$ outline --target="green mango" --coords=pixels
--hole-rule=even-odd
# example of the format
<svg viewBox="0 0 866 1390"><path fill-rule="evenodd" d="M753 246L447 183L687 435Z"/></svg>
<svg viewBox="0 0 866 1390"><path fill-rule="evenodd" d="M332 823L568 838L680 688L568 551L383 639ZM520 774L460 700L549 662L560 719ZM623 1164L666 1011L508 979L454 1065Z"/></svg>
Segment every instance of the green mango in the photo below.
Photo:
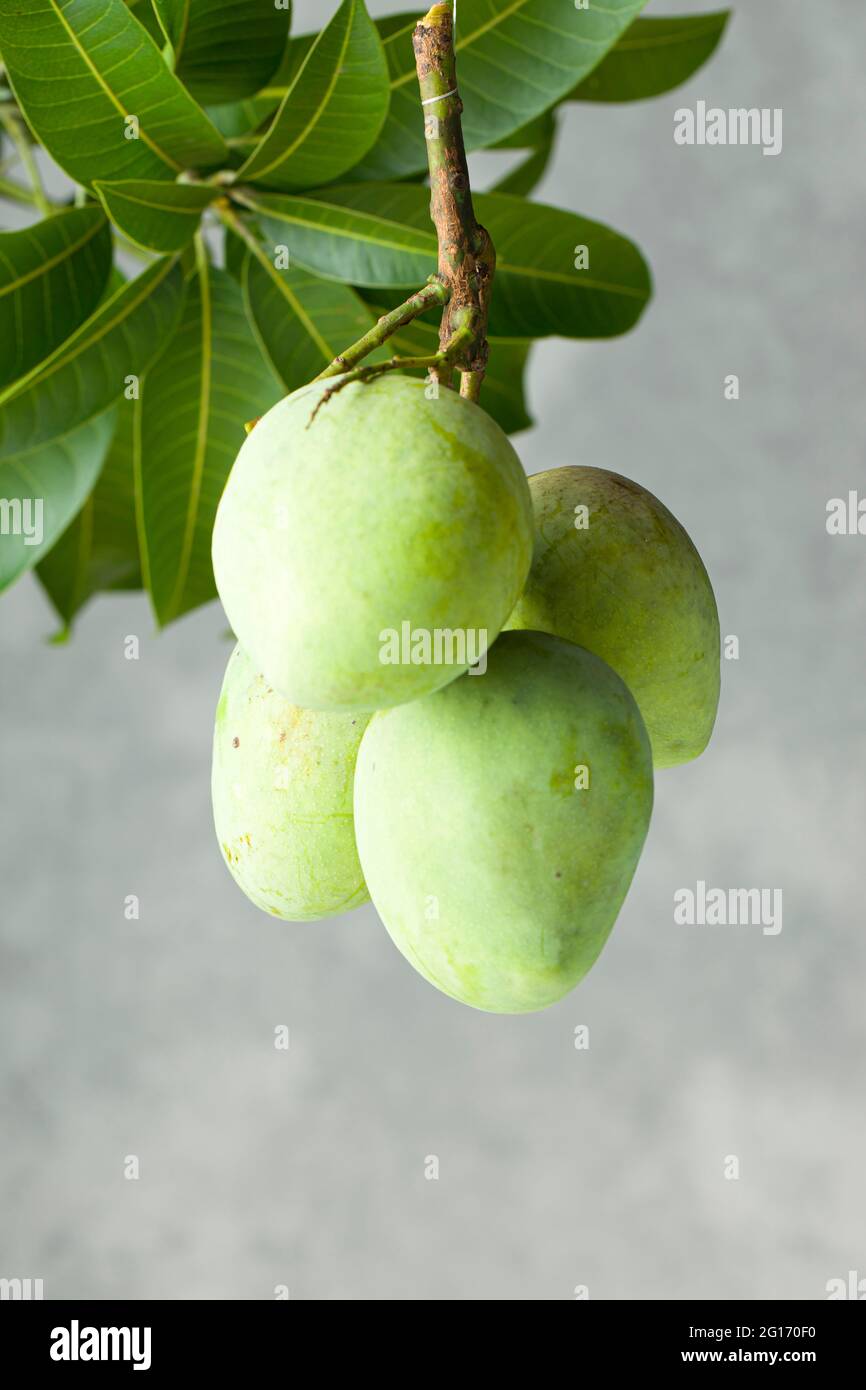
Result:
<svg viewBox="0 0 866 1390"><path fill-rule="evenodd" d="M213 563L218 589L232 627L257 668L288 699L306 708L368 711L399 704L443 686L477 661L510 614L526 580L532 553L532 509L526 476L506 435L479 406L444 388L435 399L424 381L390 373L368 383L315 382L282 400L257 422L239 452L220 503L213 533Z"/></svg>
<svg viewBox="0 0 866 1390"><path fill-rule="evenodd" d="M408 705L374 714L361 742L355 776L355 816L358 850L372 900L397 947L426 979L453 998L487 1012L518 1013L544 1008L566 995L590 969L604 945L630 884L647 832L654 792L650 744L634 698L616 673L599 658L567 641L536 632L503 633L489 652L485 674L468 673L441 690Z"/></svg>
<svg viewBox="0 0 866 1390"><path fill-rule="evenodd" d="M629 686L639 706L650 737L656 768L673 766L696 758L708 744L716 716L720 686L720 637L718 613L711 584L698 552L683 527L655 496L631 480L603 469L571 466L544 471L530 478L536 530L535 554L527 585L505 627L545 631L582 645L607 661Z"/></svg>
<svg viewBox="0 0 866 1390"><path fill-rule="evenodd" d="M212 795L215 830L225 862L242 891L262 910L288 920L311 920L345 912L369 900L355 845L352 808L354 768L359 744L369 717L305 710L292 705L270 687L238 645L229 660L217 708L213 743Z"/></svg>

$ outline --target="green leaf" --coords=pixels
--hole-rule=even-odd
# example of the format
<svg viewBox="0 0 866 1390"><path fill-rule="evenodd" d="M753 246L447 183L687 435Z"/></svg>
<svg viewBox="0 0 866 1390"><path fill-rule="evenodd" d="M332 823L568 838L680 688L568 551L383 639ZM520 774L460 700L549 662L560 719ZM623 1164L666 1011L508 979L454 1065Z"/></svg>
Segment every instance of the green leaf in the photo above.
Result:
<svg viewBox="0 0 866 1390"><path fill-rule="evenodd" d="M336 14L311 47L263 140L240 170L238 177L289 191L331 182L352 167L375 143L388 109L388 77L381 42L362 0L344 0Z"/></svg>
<svg viewBox="0 0 866 1390"><path fill-rule="evenodd" d="M460 0L456 36L457 69L460 92L464 104L463 130L467 150L492 145L564 98L602 59L641 10L647 0L606 0L603 6L593 2L588 9L579 9L569 0ZM379 142L354 172L374 180L397 178L426 167L426 152L411 33L417 18L402 17L383 42L391 81L391 106Z"/></svg>
<svg viewBox="0 0 866 1390"><path fill-rule="evenodd" d="M34 448L60 436L101 412L124 392L127 376L141 376L164 345L177 322L182 296L182 275L176 262L166 259L156 262L100 306L94 314L53 353L21 379L0 393L0 460Z"/></svg>
<svg viewBox="0 0 866 1390"><path fill-rule="evenodd" d="M537 143L526 158L492 186L490 191L522 197L528 197L533 191L544 176L552 156L556 134L556 123L552 113L547 113L551 118L544 131L537 136Z"/></svg>
<svg viewBox="0 0 866 1390"><path fill-rule="evenodd" d="M110 409L49 441L0 459L0 591L5 589L46 554L85 501L97 478L111 440L115 412Z"/></svg>
<svg viewBox="0 0 866 1390"><path fill-rule="evenodd" d="M535 422L527 407L524 379L532 344L515 340L490 338L490 358L482 387L480 404L497 422L506 434L515 434L532 427Z"/></svg>
<svg viewBox="0 0 866 1390"><path fill-rule="evenodd" d="M728 21L730 10L705 14L676 17L640 18L634 22L598 67L571 92L569 99L602 102L625 102L653 97L679 86L704 64L718 45Z"/></svg>
<svg viewBox="0 0 866 1390"><path fill-rule="evenodd" d="M257 95L256 102L268 100L272 102L272 110L282 101L319 36L318 31L290 36L278 69L266 85ZM376 22L377 31L381 33L380 22Z"/></svg>
<svg viewBox="0 0 866 1390"><path fill-rule="evenodd" d="M209 117L225 139L237 146L242 140L244 145L253 145L262 136L254 134L258 129L276 109L276 103L271 100L263 100L254 98L241 101L207 107Z"/></svg>
<svg viewBox="0 0 866 1390"><path fill-rule="evenodd" d="M319 279L302 270L294 269L279 270L269 264L267 269L248 252L243 268L243 288L246 311L263 353L287 392L292 392L319 374L341 350L353 343L373 326L373 315L356 293L347 286Z"/></svg>
<svg viewBox="0 0 866 1390"><path fill-rule="evenodd" d="M152 0L173 55L175 71L192 94L201 102L221 103L252 96L268 82L279 66L286 43L290 17L289 7L277 8L271 0L182 0Z"/></svg>
<svg viewBox="0 0 866 1390"><path fill-rule="evenodd" d="M220 164L228 157L225 143L213 125L176 77L167 68L158 47L122 0L26 0L0 0L0 51L11 86L32 131L64 171L77 182L89 187L94 179L170 179L187 167Z"/></svg>
<svg viewBox="0 0 866 1390"><path fill-rule="evenodd" d="M548 109L539 116L494 143L489 148L514 150L539 148L556 133L555 114L554 109Z"/></svg>
<svg viewBox="0 0 866 1390"><path fill-rule="evenodd" d="M112 263L112 247L109 227L101 210L92 206L60 212L23 230L0 233L0 387L16 379L49 354L82 323L98 304L108 281Z"/></svg>
<svg viewBox="0 0 866 1390"><path fill-rule="evenodd" d="M165 41L165 36L150 0L124 0L128 7L133 13L135 17L161 49Z"/></svg>
<svg viewBox="0 0 866 1390"><path fill-rule="evenodd" d="M526 197L534 190L545 174L552 155L553 143L549 143L531 152L529 156L494 184L490 191L522 197Z"/></svg>
<svg viewBox="0 0 866 1390"><path fill-rule="evenodd" d="M114 264L109 275L105 290L100 301L100 305L114 296L127 282L126 275Z"/></svg>
<svg viewBox="0 0 866 1390"><path fill-rule="evenodd" d="M78 514L37 568L37 575L68 630L75 615L95 593L141 588L141 579L134 497L134 455L138 402L122 400L115 411L117 422L106 459L93 491Z"/></svg>
<svg viewBox="0 0 866 1390"><path fill-rule="evenodd" d="M137 458L136 483L140 549L144 579L160 626L216 596L210 557L211 533L217 505L233 461L244 438L244 423L267 410L282 393L247 326L239 287L228 274L201 261L188 285L181 323L170 345L142 382L140 445Z"/></svg>
<svg viewBox="0 0 866 1390"><path fill-rule="evenodd" d="M524 391L524 375L531 343L493 337L489 339L490 356L482 388L480 403L506 433L513 434L531 427L534 422L527 409ZM420 318L401 329L388 340L389 354L394 353L402 356L429 355L437 351L439 336L438 325ZM372 311L378 316L387 311L385 307L377 304ZM423 376L425 372L421 370L409 374Z"/></svg>
<svg viewBox="0 0 866 1390"><path fill-rule="evenodd" d="M288 245L292 261L326 279L369 287L418 288L437 267L437 242L429 217L429 193L411 186L362 184L336 186L309 197L250 192L244 201L260 218L265 234L273 239L274 246ZM419 194L427 211L416 226L413 221ZM404 196L407 186L412 198Z"/></svg>
<svg viewBox="0 0 866 1390"><path fill-rule="evenodd" d="M377 19L376 24L378 30L383 41L402 38L411 48L412 42L412 34L421 17L420 6L414 11L405 11Z"/></svg>
<svg viewBox="0 0 866 1390"><path fill-rule="evenodd" d="M290 37L278 69L265 86L253 99L209 107L209 114L217 127L226 138L236 141L245 136L250 147L257 142L254 132L263 126L262 135L294 81L296 75L318 37L317 32Z"/></svg>
<svg viewBox="0 0 866 1390"><path fill-rule="evenodd" d="M611 229L574 214L499 193L480 194L473 199L479 220L490 231L498 256L490 320L491 335L531 339L555 334L572 338L605 337L626 332L637 321L651 293L650 274L637 246ZM325 278L372 288L415 289L436 269L438 245L429 217L429 190L411 184L383 185L361 183L328 188L314 197L256 194L245 200L260 219L265 235L289 247L291 262ZM576 269L579 247L588 247L589 267Z"/></svg>
<svg viewBox="0 0 866 1390"><path fill-rule="evenodd" d="M159 261L107 300L74 334L24 378L0 393L0 498L18 507L19 520L41 508L44 519L40 544L29 544L20 524L16 529L7 516L0 518L0 590L39 560L79 511L98 476L115 424L105 412L123 392L127 375L141 375L164 346L177 321L183 289L180 268L170 261Z"/></svg>
<svg viewBox="0 0 866 1390"><path fill-rule="evenodd" d="M242 284L244 267L248 249L245 242L228 228L226 228L224 242L224 268L238 284ZM249 224L255 232L255 224Z"/></svg>
<svg viewBox="0 0 866 1390"><path fill-rule="evenodd" d="M142 247L164 253L179 251L191 240L198 228L203 211L222 193L213 186L142 180L129 180L116 182L94 181L94 187L110 218L129 240Z"/></svg>

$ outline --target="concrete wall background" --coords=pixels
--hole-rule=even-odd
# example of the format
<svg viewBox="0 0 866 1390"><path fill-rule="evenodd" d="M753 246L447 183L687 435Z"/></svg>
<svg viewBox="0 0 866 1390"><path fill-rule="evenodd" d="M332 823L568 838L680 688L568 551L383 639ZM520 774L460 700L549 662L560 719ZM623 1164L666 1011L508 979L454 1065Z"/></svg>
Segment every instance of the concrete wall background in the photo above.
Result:
<svg viewBox="0 0 866 1390"><path fill-rule="evenodd" d="M823 1298L827 1279L866 1269L862 854L866 539L825 534L826 500L866 486L862 266L866 13L854 4L741 0L720 53L684 90L642 105L569 107L555 161L536 196L609 222L638 240L654 269L657 297L635 334L604 344L543 343L534 353L529 396L539 425L516 442L529 472L574 461L606 466L636 478L661 496L691 532L715 583L724 632L739 635L740 661L724 663L722 709L711 749L694 765L660 774L651 835L621 918L598 965L574 995L541 1015L497 1019L462 1008L427 986L398 955L370 907L336 922L293 927L260 916L230 883L211 831L208 785L212 715L228 650L216 604L156 637L142 597L101 598L86 611L70 646L47 646L54 622L36 582L27 578L0 602L3 822L0 1005L0 1275L44 1277L46 1297L270 1298L281 1283L298 1299L568 1299L584 1283L593 1298ZM672 111L696 102L784 108L784 152L772 160L753 148L676 148ZM672 893L700 878L715 886L783 889L783 931L675 926ZM740 375L740 402L723 400L723 376ZM124 661L123 637L140 635L141 661ZM288 1055L271 1045L277 1023L292 1029ZM123 1180L124 1155L140 1157L140 1181ZM140 895L141 921L124 920L126 894ZM298 4L300 28L322 19L310 1ZM425 1155L440 1156L440 1181L424 1180ZM577 1024L591 1027L590 1051L573 1048ZM723 1178L728 1154L740 1156L740 1181ZM665 0L663 14L700 8Z"/></svg>

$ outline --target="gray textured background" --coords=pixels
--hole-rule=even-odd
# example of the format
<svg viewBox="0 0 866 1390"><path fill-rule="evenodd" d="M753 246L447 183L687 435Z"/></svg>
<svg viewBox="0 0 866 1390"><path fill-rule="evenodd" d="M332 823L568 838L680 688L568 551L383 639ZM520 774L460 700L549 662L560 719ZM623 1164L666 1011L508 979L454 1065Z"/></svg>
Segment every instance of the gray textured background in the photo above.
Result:
<svg viewBox="0 0 866 1390"><path fill-rule="evenodd" d="M653 827L630 896L600 963L572 997L540 1015L504 1019L475 1013L436 993L401 959L369 907L341 921L290 927L257 914L230 882L211 832L208 783L212 714L228 650L215 604L156 638L143 598L101 598L87 610L68 648L46 646L54 619L30 578L0 602L3 696L0 1275L44 1277L46 1297L269 1298L282 1282L296 1299L567 1299L584 1283L593 1298L823 1297L828 1278L866 1271L864 945L862 897L866 538L828 538L823 522L826 499L865 485L862 291L866 12L849 0L741 2L717 58L681 92L630 107L569 107L556 160L537 196L602 219L636 237L655 269L656 299L635 334L603 345L545 343L534 354L529 395L539 426L517 442L529 472L574 461L616 468L655 490L690 530L715 583L724 632L740 636L741 660L724 664L721 714L711 749L696 764L659 775ZM710 104L784 107L784 152L774 160L751 148L676 148L672 111L703 96ZM784 931L674 926L673 892L702 878L719 887L782 887ZM722 399L727 372L741 375L741 401ZM291 1051L274 1052L275 1024L291 1026ZM141 636L141 661L123 660L125 634ZM126 894L141 896L141 921L124 920ZM591 1050L574 1050L575 1025L590 1025ZM123 1159L140 1157L141 1180L124 1181ZM740 1157L740 1181L723 1178L727 1154ZM424 1180L427 1154L440 1157L440 1181ZM324 7L298 4L305 28ZM701 8L664 0L662 14Z"/></svg>

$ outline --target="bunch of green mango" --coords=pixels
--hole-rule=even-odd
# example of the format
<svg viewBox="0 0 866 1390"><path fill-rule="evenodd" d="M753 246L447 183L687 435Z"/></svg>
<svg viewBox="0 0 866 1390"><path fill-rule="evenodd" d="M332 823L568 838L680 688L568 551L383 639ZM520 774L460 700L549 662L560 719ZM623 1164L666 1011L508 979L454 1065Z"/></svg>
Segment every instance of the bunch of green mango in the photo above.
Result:
<svg viewBox="0 0 866 1390"><path fill-rule="evenodd" d="M288 920L310 920L345 912L371 899L394 943L415 968L448 996L485 1011L515 1013L542 1009L568 994L596 961L627 893L647 834L653 798L653 770L695 759L710 739L719 697L719 622L713 592L701 559L682 526L652 494L624 477L593 467L560 467L528 478L506 436L477 404L417 379L387 373L371 381L312 383L283 400L257 423L239 452L219 506L212 542L218 589L239 644L230 659L217 709L212 784L215 825L225 862L242 890L262 909Z"/></svg>

